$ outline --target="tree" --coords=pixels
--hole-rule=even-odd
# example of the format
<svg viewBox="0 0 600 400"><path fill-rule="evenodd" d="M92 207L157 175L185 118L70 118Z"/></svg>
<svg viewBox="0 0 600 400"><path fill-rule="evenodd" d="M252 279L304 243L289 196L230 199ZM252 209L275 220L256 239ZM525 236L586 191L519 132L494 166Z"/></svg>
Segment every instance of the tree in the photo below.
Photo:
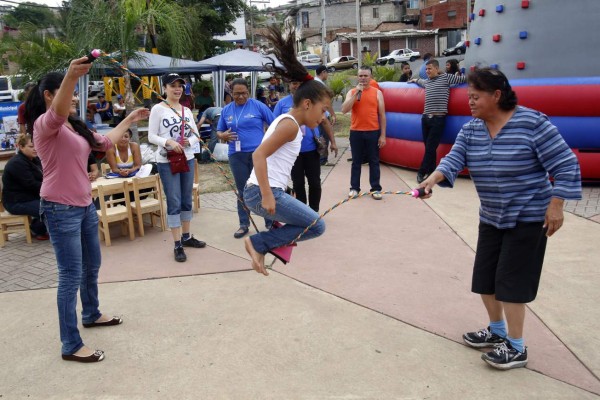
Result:
<svg viewBox="0 0 600 400"><path fill-rule="evenodd" d="M56 21L54 13L46 6L30 2L26 2L20 4L11 11L6 14L3 18L6 25L15 28L21 28L23 24L30 24L40 28L48 28L55 25Z"/></svg>
<svg viewBox="0 0 600 400"><path fill-rule="evenodd" d="M143 47L145 37L148 33L158 32L160 37L169 41L171 54L177 58L189 54L189 47L192 40L192 32L185 9L175 2L168 0L108 0L104 1L88 0L71 0L68 4L70 9L68 13L66 31L67 36L72 39L75 48L90 50L97 47L108 53L118 53L116 57L123 65L127 65L128 60L135 56L135 52L138 48ZM124 72L125 88L125 101L128 113L134 106L134 100L129 72Z"/></svg>
<svg viewBox="0 0 600 400"><path fill-rule="evenodd" d="M241 16L245 9L245 3L241 0L177 0L178 3L185 7L189 16L187 22L191 24L194 40L190 48L189 56L193 59L199 60L215 54L215 49L217 46L222 48L229 46L225 43L212 38L215 36L223 35L234 30L233 25L237 18ZM163 53L164 49L160 45L161 54L168 54L167 52Z"/></svg>
<svg viewBox="0 0 600 400"><path fill-rule="evenodd" d="M9 58L20 65L20 73L29 76L35 80L40 78L47 73L51 71L55 71L66 70L71 59L75 57L77 53L69 43L44 32L40 32L30 25L25 29L21 29L21 33L19 37L15 39L9 38L3 38L3 42L0 46L0 51L4 46L11 49L9 53Z"/></svg>

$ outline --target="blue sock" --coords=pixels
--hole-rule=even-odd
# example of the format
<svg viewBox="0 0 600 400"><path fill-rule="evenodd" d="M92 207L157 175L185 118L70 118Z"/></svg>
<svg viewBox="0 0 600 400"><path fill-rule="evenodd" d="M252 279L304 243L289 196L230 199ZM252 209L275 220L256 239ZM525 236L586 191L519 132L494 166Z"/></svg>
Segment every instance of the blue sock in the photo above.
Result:
<svg viewBox="0 0 600 400"><path fill-rule="evenodd" d="M516 339L509 336L507 336L507 338L513 348L523 354L525 346L524 345L524 340L525 339L521 338Z"/></svg>
<svg viewBox="0 0 600 400"><path fill-rule="evenodd" d="M175 248L182 247L181 241L177 240L176 242L175 240Z"/></svg>
<svg viewBox="0 0 600 400"><path fill-rule="evenodd" d="M499 321L492 321L489 323L490 329L491 332L503 338L506 338L507 334L507 332L504 319Z"/></svg>
<svg viewBox="0 0 600 400"><path fill-rule="evenodd" d="M190 239L190 234L189 232L187 233L183 233L182 236L182 241L186 241L186 240Z"/></svg>

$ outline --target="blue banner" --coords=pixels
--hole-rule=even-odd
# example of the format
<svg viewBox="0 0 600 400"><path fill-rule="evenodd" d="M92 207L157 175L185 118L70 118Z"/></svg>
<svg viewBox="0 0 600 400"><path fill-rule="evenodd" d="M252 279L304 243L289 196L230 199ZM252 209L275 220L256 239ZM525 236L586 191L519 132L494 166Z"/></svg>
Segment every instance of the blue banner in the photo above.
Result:
<svg viewBox="0 0 600 400"><path fill-rule="evenodd" d="M4 116L16 116L18 112L18 108L21 103L22 102L0 102L0 123Z"/></svg>

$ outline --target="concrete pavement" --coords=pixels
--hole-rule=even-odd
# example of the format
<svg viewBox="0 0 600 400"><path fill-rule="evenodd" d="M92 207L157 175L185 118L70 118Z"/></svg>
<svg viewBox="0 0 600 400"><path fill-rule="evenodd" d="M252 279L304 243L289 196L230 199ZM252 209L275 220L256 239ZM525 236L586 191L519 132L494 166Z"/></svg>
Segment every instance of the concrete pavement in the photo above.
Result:
<svg viewBox="0 0 600 400"><path fill-rule="evenodd" d="M148 228L145 238L115 238L113 247L104 247L100 289L102 310L123 315L123 326L81 330L86 344L106 350L106 361L91 366L60 361L54 289L22 290L54 285L55 265L49 243L26 245L23 239L14 236L0 252L0 299L3 311L0 320L1 353L0 395L4 398L91 398L292 399L453 399L487 398L546 399L594 399L600 394L599 315L598 275L593 261L599 258L600 225L593 218L567 213L564 227L550 240L538 299L529 306L526 329L531 364L525 369L502 372L486 367L478 352L459 343L462 332L483 327L487 320L478 298L470 292L470 275L476 239L478 201L470 180L459 179L455 190L440 189L426 202L403 196L386 196L379 202L366 197L349 202L326 217L327 231L321 239L300 243L287 267L278 263L268 278L254 273L240 241L231 238L238 224L231 193L204 195L201 211L193 221L193 233L210 243L207 249L188 249L188 263L176 264L172 258L170 233ZM334 167L324 169L323 211L347 194L350 164L345 153ZM382 166L383 190L402 190L415 186L415 172ZM362 181L367 182L365 166Z"/></svg>

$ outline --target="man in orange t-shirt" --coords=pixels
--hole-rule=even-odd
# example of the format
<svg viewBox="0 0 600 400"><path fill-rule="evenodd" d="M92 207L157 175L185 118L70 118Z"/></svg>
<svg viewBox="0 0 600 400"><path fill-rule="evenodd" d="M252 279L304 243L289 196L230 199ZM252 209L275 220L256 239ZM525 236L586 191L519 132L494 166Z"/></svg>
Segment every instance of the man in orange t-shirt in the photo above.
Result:
<svg viewBox="0 0 600 400"><path fill-rule="evenodd" d="M372 195L373 199L381 200L382 196L380 192L382 188L380 182L379 149L386 145L386 121L383 94L379 89L371 85L372 72L370 67L363 66L358 71L358 83L355 89L349 91L342 106L342 113L346 114L351 111L350 143L352 154L351 181L349 197L355 197L360 191L361 164L365 153L369 164L369 177Z"/></svg>

